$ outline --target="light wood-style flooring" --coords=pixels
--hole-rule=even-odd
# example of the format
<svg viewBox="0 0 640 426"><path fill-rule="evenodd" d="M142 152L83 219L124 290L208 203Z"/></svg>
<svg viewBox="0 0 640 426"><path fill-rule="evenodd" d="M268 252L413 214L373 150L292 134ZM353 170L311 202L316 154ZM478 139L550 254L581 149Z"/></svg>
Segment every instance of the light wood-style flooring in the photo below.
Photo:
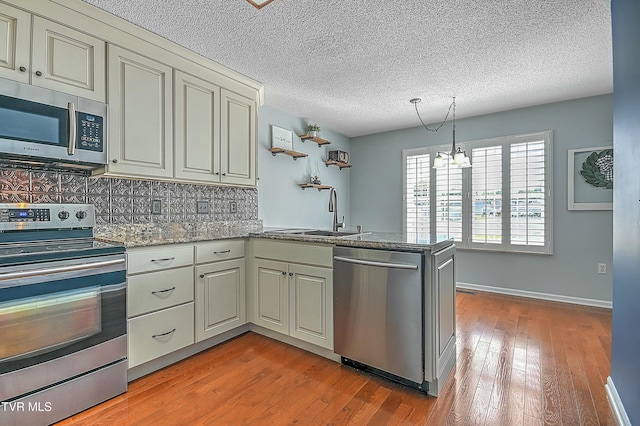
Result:
<svg viewBox="0 0 640 426"><path fill-rule="evenodd" d="M130 383L127 393L62 421L57 425L286 425L290 424L311 425L418 425L614 425L604 388L610 365L611 315L610 310L483 293L467 294L459 292L457 296L457 365L439 398L428 397L417 392L254 333L248 333L176 364Z"/></svg>

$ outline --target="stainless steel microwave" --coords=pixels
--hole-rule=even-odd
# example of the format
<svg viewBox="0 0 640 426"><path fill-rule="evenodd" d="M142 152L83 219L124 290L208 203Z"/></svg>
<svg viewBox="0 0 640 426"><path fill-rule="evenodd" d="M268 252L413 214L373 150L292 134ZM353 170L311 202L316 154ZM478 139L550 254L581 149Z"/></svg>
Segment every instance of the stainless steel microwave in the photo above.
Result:
<svg viewBox="0 0 640 426"><path fill-rule="evenodd" d="M0 78L0 156L5 159L57 165L63 167L90 169L97 168L107 163L106 140L106 124L107 104Z"/></svg>

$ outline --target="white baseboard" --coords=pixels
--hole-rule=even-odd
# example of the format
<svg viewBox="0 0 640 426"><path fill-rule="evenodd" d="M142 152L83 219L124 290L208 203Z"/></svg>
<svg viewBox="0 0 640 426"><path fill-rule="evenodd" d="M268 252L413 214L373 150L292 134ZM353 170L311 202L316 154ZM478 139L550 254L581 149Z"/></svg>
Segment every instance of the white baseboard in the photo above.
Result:
<svg viewBox="0 0 640 426"><path fill-rule="evenodd" d="M608 400L618 426L632 426L631 422L627 414L623 404L616 389L611 377L609 376L605 385Z"/></svg>
<svg viewBox="0 0 640 426"><path fill-rule="evenodd" d="M499 287L460 282L457 282L457 287L463 289L473 290L510 295L545 300L567 303L604 308L612 309L612 302L599 300L575 297L536 292Z"/></svg>

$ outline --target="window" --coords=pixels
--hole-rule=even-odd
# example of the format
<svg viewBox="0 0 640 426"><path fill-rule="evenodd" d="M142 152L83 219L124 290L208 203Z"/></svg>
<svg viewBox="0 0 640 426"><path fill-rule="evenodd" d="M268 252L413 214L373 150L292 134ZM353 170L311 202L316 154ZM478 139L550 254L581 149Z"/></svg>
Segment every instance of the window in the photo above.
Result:
<svg viewBox="0 0 640 426"><path fill-rule="evenodd" d="M551 254L552 250L551 189L552 162L551 158L552 132L547 131L534 134L511 136L459 144L471 157L473 168L461 169L453 166L437 169L431 167L430 160L440 151L448 151L450 147L427 147L403 151L405 190L404 198L405 214L405 232L419 240L428 240L429 235L446 235L454 239L459 247L464 248L501 251L528 252Z"/></svg>

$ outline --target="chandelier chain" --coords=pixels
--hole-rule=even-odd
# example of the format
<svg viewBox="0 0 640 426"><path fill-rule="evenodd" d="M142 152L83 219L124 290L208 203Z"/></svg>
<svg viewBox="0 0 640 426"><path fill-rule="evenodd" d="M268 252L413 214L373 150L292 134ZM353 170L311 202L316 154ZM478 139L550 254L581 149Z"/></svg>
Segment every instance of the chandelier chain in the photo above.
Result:
<svg viewBox="0 0 640 426"><path fill-rule="evenodd" d="M455 97L454 100L450 105L443 121L435 128L431 128L426 125L420 115L417 105L417 103L414 103L414 105L416 112L423 127L427 130L432 132L436 132L446 123L452 108L454 106L455 102Z"/></svg>

